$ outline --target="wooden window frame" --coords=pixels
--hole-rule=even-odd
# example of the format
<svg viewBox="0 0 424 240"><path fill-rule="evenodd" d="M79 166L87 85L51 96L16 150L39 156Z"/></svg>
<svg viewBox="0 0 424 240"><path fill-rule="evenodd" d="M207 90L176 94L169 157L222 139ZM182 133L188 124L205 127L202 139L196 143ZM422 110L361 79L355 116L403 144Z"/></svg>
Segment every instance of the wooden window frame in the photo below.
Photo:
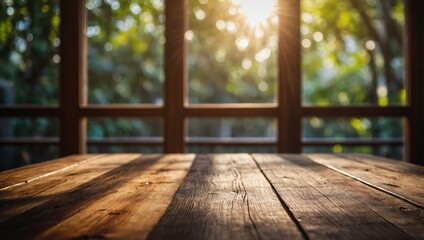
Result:
<svg viewBox="0 0 424 240"><path fill-rule="evenodd" d="M0 106L0 117L19 117L23 116L40 117L54 117L60 119L60 138L25 139L0 139L0 144L60 144L61 155L85 153L87 144L108 145L112 144L129 145L137 144L152 145L163 145L165 153L182 153L188 145L275 145L280 153L300 153L303 146L323 146L336 144L377 146L384 145L404 145L404 160L424 165L424 151L421 145L424 134L424 85L420 79L424 79L424 72L422 66L424 62L421 43L424 42L424 30L420 23L424 22L423 14L424 6L423 1L405 0L406 35L405 54L405 85L407 93L407 102L405 106L390 106L386 107L372 106L333 106L327 107L303 106L301 102L301 57L300 34L300 0L281 0L278 15L284 25L279 27L278 76L276 104L187 104L187 45L184 36L188 23L186 12L187 0L165 0L166 23L165 38L174 40L165 42L165 67L164 106L144 104L121 104L99 105L87 104L86 89L87 84L86 69L86 38L85 34L86 14L84 0L71 1L61 0L61 28L60 103L58 107L51 107L27 105ZM327 140L314 141L301 139L301 122L304 117L399 117L405 119L404 139L372 140L368 141L358 140L335 141ZM190 117L274 117L277 121L277 139L261 141L257 140L235 139L231 142L217 139L186 138L186 119ZM86 139L86 117L159 117L164 119L164 138L140 138ZM175 56L174 52L181 52L182 48L183 55Z"/></svg>

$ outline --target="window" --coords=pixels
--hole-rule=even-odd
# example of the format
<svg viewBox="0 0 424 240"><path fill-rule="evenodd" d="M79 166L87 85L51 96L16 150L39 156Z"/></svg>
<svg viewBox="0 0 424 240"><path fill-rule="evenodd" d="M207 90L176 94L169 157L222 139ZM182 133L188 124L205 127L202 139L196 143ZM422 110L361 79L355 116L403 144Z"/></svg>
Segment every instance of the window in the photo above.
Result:
<svg viewBox="0 0 424 240"><path fill-rule="evenodd" d="M23 109L31 105L33 109L24 112L24 114L8 113L8 109L0 109L2 116L0 120L0 169L6 169L58 157L60 156L59 145L59 118L57 108L59 104L59 66L61 59L59 50L61 42L60 35L60 18L61 14L58 0L48 0L44 1L0 1L0 106L13 106L12 109ZM44 108L39 113L35 108Z"/></svg>
<svg viewBox="0 0 424 240"><path fill-rule="evenodd" d="M372 153L416 162L423 154L419 148L422 117L419 64L420 31L417 25L422 19L415 1L343 0L261 1L260 15L251 1L230 0L216 1L211 0L139 1L96 0L62 1L51 0L35 1L2 1L0 16L0 51L8 54L0 54L1 67L2 104L0 114L3 128L0 135L1 151L28 156L33 152L41 158L25 157L33 162L62 155L87 152L234 152L339 152L350 151Z"/></svg>
<svg viewBox="0 0 424 240"><path fill-rule="evenodd" d="M308 107L359 106L375 108L376 113L381 111L383 107L406 106L406 96L404 68L404 33L405 25L404 0L390 1L371 0L367 1L344 0L334 1L330 0L322 1L302 0L301 5L301 13L302 79L302 97L303 105ZM380 113L380 118L365 118L359 114L353 118L346 116L340 116L336 119L323 116L304 117L302 128L305 151L326 151L339 152L350 151L372 153L393 158L402 159L402 147L404 132L402 117L395 120L391 116Z"/></svg>

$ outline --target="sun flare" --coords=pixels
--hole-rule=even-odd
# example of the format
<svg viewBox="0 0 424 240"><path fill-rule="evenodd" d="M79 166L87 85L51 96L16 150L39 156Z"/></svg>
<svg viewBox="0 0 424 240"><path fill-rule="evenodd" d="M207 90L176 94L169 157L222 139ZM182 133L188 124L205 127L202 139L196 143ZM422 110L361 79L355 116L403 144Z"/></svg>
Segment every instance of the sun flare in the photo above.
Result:
<svg viewBox="0 0 424 240"><path fill-rule="evenodd" d="M254 27L259 26L265 23L273 14L276 8L276 1L274 0L233 0L239 4L241 13L245 15L248 22L250 26Z"/></svg>

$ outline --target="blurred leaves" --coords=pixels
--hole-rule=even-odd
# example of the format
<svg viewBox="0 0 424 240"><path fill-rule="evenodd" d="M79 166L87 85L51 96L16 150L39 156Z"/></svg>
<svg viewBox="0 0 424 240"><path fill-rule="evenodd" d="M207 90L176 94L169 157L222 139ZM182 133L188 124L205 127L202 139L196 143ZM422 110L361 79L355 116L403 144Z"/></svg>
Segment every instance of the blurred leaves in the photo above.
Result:
<svg viewBox="0 0 424 240"><path fill-rule="evenodd" d="M113 103L162 103L162 86L164 79L163 59L164 43L164 1L109 1L88 0L86 4L88 15L87 29L88 51L88 96L89 102L102 104Z"/></svg>
<svg viewBox="0 0 424 240"><path fill-rule="evenodd" d="M301 28L302 38L311 40L312 44L307 49L304 45L302 57L303 91L303 103L308 104L328 105L367 104L374 104L385 106L392 104L405 104L405 99L401 96L404 89L404 83L403 74L404 70L403 55L403 33L404 25L403 0L316 0L302 0L302 24ZM323 40L317 41L313 38L315 33L323 33ZM340 99L340 93L345 93L346 97ZM379 89L386 89L386 91L379 91Z"/></svg>
<svg viewBox="0 0 424 240"><path fill-rule="evenodd" d="M275 8L267 17L260 25L255 26L249 25L249 15L245 16L242 11L242 1L233 1L229 0L219 1L209 1L189 0L188 12L189 22L189 30L194 34L192 38L187 39L189 50L188 62L189 68L189 103L260 103L275 102L275 84L277 76L277 36L278 22ZM276 1L265 1L261 4L276 4ZM203 13L199 19L199 10Z"/></svg>
<svg viewBox="0 0 424 240"><path fill-rule="evenodd" d="M59 0L44 0L32 1L20 0L18 1L6 0L0 2L0 83L7 84L10 93L0 99L0 103L5 104L23 103L40 104L58 104L58 84L59 64L60 60L58 48L59 45L54 43L59 37L59 27L60 21Z"/></svg>

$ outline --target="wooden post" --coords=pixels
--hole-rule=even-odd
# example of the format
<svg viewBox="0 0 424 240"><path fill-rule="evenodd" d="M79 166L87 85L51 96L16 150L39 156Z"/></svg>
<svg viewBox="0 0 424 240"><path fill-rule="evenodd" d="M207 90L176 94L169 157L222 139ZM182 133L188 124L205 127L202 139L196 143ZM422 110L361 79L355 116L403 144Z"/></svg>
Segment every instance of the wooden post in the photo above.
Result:
<svg viewBox="0 0 424 240"><path fill-rule="evenodd" d="M301 65L300 32L300 1L296 0L283 0L279 2L279 17L279 66L278 89L279 93L277 94L278 100L278 151L285 153L301 153Z"/></svg>
<svg viewBox="0 0 424 240"><path fill-rule="evenodd" d="M85 137L86 133L85 128L86 124L84 119L80 117L79 112L80 105L85 103L85 79L86 69L85 42L85 33L84 35L86 17L85 2L84 0L69 1L61 0L61 42L60 52L61 56L60 73L60 135L61 141L60 143L61 155L64 156L72 154L85 153Z"/></svg>
<svg viewBox="0 0 424 240"><path fill-rule="evenodd" d="M186 0L173 0L171 1L166 1L166 30L165 35L167 40L165 47L165 84L164 88L165 108L165 125L164 148L166 153L177 153L184 152L185 140L184 142L185 130L185 123L183 114L185 99L186 63L186 48L184 39L184 35L187 23L186 10Z"/></svg>
<svg viewBox="0 0 424 240"><path fill-rule="evenodd" d="M405 133L405 154L404 159L409 162L424 165L424 125L424 68L424 23L424 1L408 0L406 1L406 10L405 14L406 18L406 35L405 68L405 84L407 92L407 103L410 107L409 119L406 120Z"/></svg>

